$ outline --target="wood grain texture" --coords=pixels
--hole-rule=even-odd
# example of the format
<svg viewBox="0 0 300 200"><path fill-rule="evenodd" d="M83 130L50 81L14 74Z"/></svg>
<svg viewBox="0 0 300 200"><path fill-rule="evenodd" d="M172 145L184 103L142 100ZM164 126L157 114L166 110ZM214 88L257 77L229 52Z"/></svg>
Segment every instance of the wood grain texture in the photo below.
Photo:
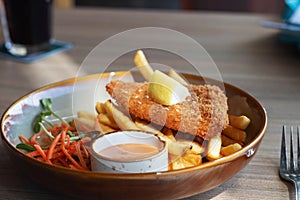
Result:
<svg viewBox="0 0 300 200"><path fill-rule="evenodd" d="M268 15L259 15L201 12L173 12L134 10L116 10L83 8L81 9L56 9L54 15L54 35L56 39L74 43L76 47L69 51L48 58L33 64L22 64L0 58L0 113L2 114L9 105L18 98L35 89L50 83L76 76L81 64L91 50L102 41L115 34L133 28L150 26L170 28L186 34L202 44L213 59L218 67L225 81L246 90L262 102L268 113L269 121L266 134L256 155L247 167L226 183L210 191L188 198L193 200L200 199L214 199L218 200L237 199L289 199L294 192L290 184L281 181L278 175L281 126L284 124L289 125L300 125L300 108L299 104L300 94L300 53L296 51L294 47L282 44L277 40L278 31L265 29L259 26L260 20L276 18ZM31 181L16 170L6 154L2 142L0 142L0 199L71 199L41 187ZM179 71L194 73L188 63L171 54L163 53L159 51L146 51L150 61L172 66ZM128 53L113 63L108 70L121 70L133 65L133 53ZM98 73L101 67L101 58L114 53L117 49L109 48L106 53L93 61L95 66L99 63L99 68L86 68L86 73ZM206 65L207 61L189 51L197 61ZM157 35L157 40L161 39Z"/></svg>

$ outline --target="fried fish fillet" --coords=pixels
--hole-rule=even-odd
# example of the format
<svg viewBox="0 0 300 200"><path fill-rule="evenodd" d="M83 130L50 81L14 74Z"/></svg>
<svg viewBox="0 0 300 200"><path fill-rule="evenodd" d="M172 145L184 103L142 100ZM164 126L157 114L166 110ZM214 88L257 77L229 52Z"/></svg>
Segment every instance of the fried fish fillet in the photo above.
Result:
<svg viewBox="0 0 300 200"><path fill-rule="evenodd" d="M123 82L118 80L110 82L106 86L106 90L116 102L120 106L129 112L130 115L163 126L170 128L174 130L184 132L207 139L212 137L220 133L228 122L227 109L228 111L227 98L221 89L217 86L205 85L189 85L187 86L192 96L187 97L185 101L169 106L165 106L152 100L147 94L148 83L128 82Z"/></svg>

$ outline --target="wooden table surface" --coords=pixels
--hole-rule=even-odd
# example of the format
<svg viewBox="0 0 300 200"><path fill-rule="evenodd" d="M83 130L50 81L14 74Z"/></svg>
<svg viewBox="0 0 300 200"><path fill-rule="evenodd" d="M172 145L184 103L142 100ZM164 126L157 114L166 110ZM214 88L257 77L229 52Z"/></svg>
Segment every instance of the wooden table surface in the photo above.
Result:
<svg viewBox="0 0 300 200"><path fill-rule="evenodd" d="M277 18L273 16L225 13L193 12L194 13L183 12L118 10L98 9L84 8L86 9L77 9L55 10L54 16L54 35L56 39L74 43L75 47L67 52L61 53L32 64L20 63L0 58L0 114L14 101L32 90L51 83L76 76L81 64L92 49L102 41L109 37L126 30L141 27L162 27L172 29L183 33L191 37L202 45L214 60L225 81L246 90L254 96L263 104L267 111L269 120L266 134L256 155L248 166L227 182L213 190L188 198L192 199L274 199L293 199L294 191L290 184L282 181L278 175L280 140L281 128L283 124L290 125L300 125L300 54L294 47L282 44L278 40L278 31L260 27L259 21ZM27 177L20 174L10 161L4 150L2 143L0 141L0 199L56 199L70 199L70 198L46 189L30 181ZM176 56L155 51L147 51L148 58L153 62L166 64L180 71L191 72L190 68ZM123 56L112 64L111 70L121 70L128 66L133 66L132 53ZM93 61L96 65L102 58L115 52L117 48L108 48L106 54L101 55ZM86 73L98 73L101 69L100 64L98 68L87 68ZM194 55L195 59L202 63L202 59Z"/></svg>

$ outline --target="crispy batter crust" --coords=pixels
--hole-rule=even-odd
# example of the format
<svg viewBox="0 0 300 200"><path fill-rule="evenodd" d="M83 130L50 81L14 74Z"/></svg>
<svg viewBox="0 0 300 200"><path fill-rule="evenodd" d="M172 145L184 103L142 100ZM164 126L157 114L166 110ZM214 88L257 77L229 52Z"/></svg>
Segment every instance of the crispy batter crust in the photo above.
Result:
<svg viewBox="0 0 300 200"><path fill-rule="evenodd" d="M132 115L138 118L153 122L153 123L170 128L177 131L185 132L205 138L209 138L221 132L228 122L227 109L228 111L227 99L225 95L219 87L208 85L188 85L188 88L191 94L191 97L189 97L183 102L169 106L162 105L153 101L147 94L148 83L139 83L135 82L127 83L120 81L113 81L106 85L106 90L117 103L119 105L128 111Z"/></svg>

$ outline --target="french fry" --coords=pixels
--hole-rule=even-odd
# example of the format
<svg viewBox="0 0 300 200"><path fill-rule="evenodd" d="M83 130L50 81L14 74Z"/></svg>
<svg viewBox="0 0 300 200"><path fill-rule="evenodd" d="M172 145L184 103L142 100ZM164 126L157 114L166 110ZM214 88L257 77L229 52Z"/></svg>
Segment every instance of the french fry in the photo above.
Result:
<svg viewBox="0 0 300 200"><path fill-rule="evenodd" d="M168 140L170 141L166 141L168 146L168 151L170 154L177 155L181 155L185 153L183 152L185 152L191 148L191 145L186 145L188 144L181 143L174 141Z"/></svg>
<svg viewBox="0 0 300 200"><path fill-rule="evenodd" d="M243 142L244 144L246 137L246 132L237 128L234 127L230 125L227 125L222 132L222 134L223 134L228 137L232 139L237 141L238 142Z"/></svg>
<svg viewBox="0 0 300 200"><path fill-rule="evenodd" d="M226 146L236 143L236 141L228 137L223 134L221 134L222 146Z"/></svg>
<svg viewBox="0 0 300 200"><path fill-rule="evenodd" d="M189 148L191 149L187 151L192 152L195 154L200 154L204 152L205 150L205 148L198 143L199 142L184 140L180 140L176 142L179 143L180 143L184 145L185 144L187 146L192 146Z"/></svg>
<svg viewBox="0 0 300 200"><path fill-rule="evenodd" d="M134 58L134 62L136 66L139 70L142 75L145 79L147 81L149 81L153 72L153 70L149 63L148 62L142 50L138 50L135 55Z"/></svg>
<svg viewBox="0 0 300 200"><path fill-rule="evenodd" d="M107 114L100 113L100 114L97 115L97 116L99 123L106 125L116 130L119 129L119 128L115 121L110 118L109 118Z"/></svg>
<svg viewBox="0 0 300 200"><path fill-rule="evenodd" d="M105 114L106 112L105 108L104 103L100 102L96 102L96 107L95 105L97 113L100 114L101 113Z"/></svg>
<svg viewBox="0 0 300 200"><path fill-rule="evenodd" d="M139 129L131 119L122 112L115 107L110 100L109 100L104 103L105 107L105 109L109 117L113 119L121 130L139 130Z"/></svg>
<svg viewBox="0 0 300 200"><path fill-rule="evenodd" d="M180 83L185 86L189 85L188 84L177 72L172 69L170 71L169 69L168 75L172 78L179 82Z"/></svg>
<svg viewBox="0 0 300 200"><path fill-rule="evenodd" d="M190 167L198 165L202 163L202 157L198 154L191 150L187 151L183 156L184 157L182 157L185 162L184 162L186 167Z"/></svg>
<svg viewBox="0 0 300 200"><path fill-rule="evenodd" d="M221 139L221 135L219 135L221 134L217 135L211 138L208 142L207 149L207 153L206 158L209 160L215 160L221 157L220 153L222 141Z"/></svg>
<svg viewBox="0 0 300 200"><path fill-rule="evenodd" d="M161 132L159 130L148 124L148 122L138 119L136 119L135 124L140 130L141 130L155 134L156 134L161 137L163 137L161 138L168 137L166 136ZM166 139L169 140L169 139L170 138ZM175 138L174 139L175 141Z"/></svg>
<svg viewBox="0 0 300 200"><path fill-rule="evenodd" d="M77 115L79 118L84 118L92 120L95 120L96 116L93 114L89 112L85 111L79 111L78 110Z"/></svg>
<svg viewBox="0 0 300 200"><path fill-rule="evenodd" d="M86 118L74 118L74 120L73 120L78 131L81 131L86 132L94 130L95 124L95 120L93 120Z"/></svg>
<svg viewBox="0 0 300 200"><path fill-rule="evenodd" d="M233 126L242 130L245 130L248 126L250 123L250 119L247 117L243 115L240 116L228 115L229 119L229 124Z"/></svg>
<svg viewBox="0 0 300 200"><path fill-rule="evenodd" d="M169 161L171 162L169 166L169 170L176 170L185 168L185 165L182 157L181 156L176 159Z"/></svg>
<svg viewBox="0 0 300 200"><path fill-rule="evenodd" d="M189 144L182 143L175 141L175 140L174 136L173 138L165 135L158 130L149 125L145 122L140 120L136 120L138 121L135 121L136 126L141 130L152 133L157 134L161 139L167 143L169 153L175 155L181 155L189 149L191 148L191 145Z"/></svg>
<svg viewBox="0 0 300 200"><path fill-rule="evenodd" d="M176 140L172 131L171 129L164 127L162 131L164 135L164 137L168 137L170 139L175 142L176 141L176 145L182 145L190 148L185 148L190 150L187 151L192 151L197 154L203 153L204 152L204 148L197 142L188 140ZM181 154L183 152L182 150Z"/></svg>
<svg viewBox="0 0 300 200"><path fill-rule="evenodd" d="M162 131L165 136L169 138L173 141L175 141L176 140L173 133L171 129L164 127Z"/></svg>
<svg viewBox="0 0 300 200"><path fill-rule="evenodd" d="M115 129L111 128L111 127L101 123L99 123L99 128L101 133L106 134L107 133L117 131Z"/></svg>
<svg viewBox="0 0 300 200"><path fill-rule="evenodd" d="M241 148L242 150L242 146L240 144L236 143L232 144L231 144L225 147L222 147L220 152L223 156L227 156L232 154L240 150Z"/></svg>
<svg viewBox="0 0 300 200"><path fill-rule="evenodd" d="M177 156L171 155L169 167L169 170L176 170L194 166L199 165L202 163L202 159L200 155L199 154L195 154L193 151L189 150L188 150L181 156Z"/></svg>

